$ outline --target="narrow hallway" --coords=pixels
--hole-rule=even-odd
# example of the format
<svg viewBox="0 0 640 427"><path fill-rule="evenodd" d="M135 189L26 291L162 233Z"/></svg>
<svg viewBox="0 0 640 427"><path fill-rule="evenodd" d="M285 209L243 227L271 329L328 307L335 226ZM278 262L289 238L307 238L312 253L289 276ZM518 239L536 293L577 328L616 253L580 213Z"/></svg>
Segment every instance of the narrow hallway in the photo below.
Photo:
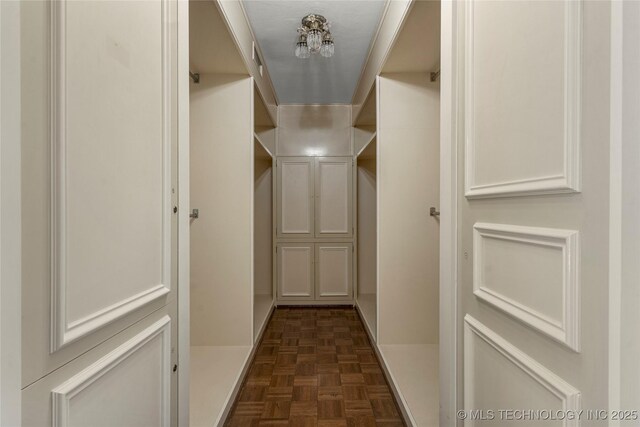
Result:
<svg viewBox="0 0 640 427"><path fill-rule="evenodd" d="M227 426L269 425L312 426L404 426L392 394L386 381L357 312L352 308L277 308L270 320L251 367L227 421Z"/></svg>

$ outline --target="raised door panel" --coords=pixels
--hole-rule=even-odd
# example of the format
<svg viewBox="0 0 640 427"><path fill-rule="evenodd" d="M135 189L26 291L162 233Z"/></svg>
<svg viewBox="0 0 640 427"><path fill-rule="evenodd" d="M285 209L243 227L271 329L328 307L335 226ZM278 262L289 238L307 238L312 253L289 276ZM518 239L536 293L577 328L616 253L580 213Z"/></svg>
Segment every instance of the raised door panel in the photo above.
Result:
<svg viewBox="0 0 640 427"><path fill-rule="evenodd" d="M55 427L108 426L116 425L125 426L152 425L166 427L170 426L170 318L166 316L98 361L52 390L54 422Z"/></svg>
<svg viewBox="0 0 640 427"><path fill-rule="evenodd" d="M353 295L352 290L352 263L353 245L350 243L323 243L321 244L316 244L316 261L315 265L316 277L316 297L319 299L352 299Z"/></svg>
<svg viewBox="0 0 640 427"><path fill-rule="evenodd" d="M171 107L166 103L169 99L168 64L170 53L164 39L170 31L165 10L167 2L143 3L110 3L54 2L52 28L53 46L52 140L53 244L53 350L90 333L110 322L169 292L170 287L171 213ZM89 61L85 53L98 51L106 57L104 61ZM133 78L143 73L144 79Z"/></svg>
<svg viewBox="0 0 640 427"><path fill-rule="evenodd" d="M575 350L579 350L579 339L578 322L579 308L577 295L578 291L578 232L573 230L552 229L495 224L475 223L474 228L474 278L473 287L475 296L494 307L504 311L525 324L553 338Z"/></svg>
<svg viewBox="0 0 640 427"><path fill-rule="evenodd" d="M313 237L314 194L313 175L313 158L304 157L296 158L278 158L277 163L278 180L277 185L277 238L304 238Z"/></svg>
<svg viewBox="0 0 640 427"><path fill-rule="evenodd" d="M315 237L351 237L353 233L352 218L352 157L320 157L316 159L315 172L315 205L316 209L315 226Z"/></svg>
<svg viewBox="0 0 640 427"><path fill-rule="evenodd" d="M172 364L177 363L177 357L172 352L172 334L177 326L171 320L175 315L175 309L161 309L139 323L115 336L45 377L24 389L22 393L23 409L23 423L24 427L127 426L133 427L150 425L166 427L175 424L177 417L170 404L175 397L175 382L172 386Z"/></svg>
<svg viewBox="0 0 640 427"><path fill-rule="evenodd" d="M567 417L576 416L580 410L581 395L579 391L471 316L467 315L464 320L464 343L465 347L464 366L464 406L471 415L476 408L491 408L484 411L484 421L473 415L465 422L465 426L492 425L507 421L509 416L521 416L498 412L502 409L522 409L530 410L532 416L542 411L549 413L571 413ZM557 422L544 425L574 425L571 419L558 418ZM542 423L543 417L537 420Z"/></svg>
<svg viewBox="0 0 640 427"><path fill-rule="evenodd" d="M314 299L314 243L283 243L277 245L277 283L278 297L286 299Z"/></svg>
<svg viewBox="0 0 640 427"><path fill-rule="evenodd" d="M468 197L487 197L572 192L580 191L579 140L581 59L581 6L579 1L534 3L528 1L510 2L472 2L467 3L465 18L465 98L466 178L465 192ZM543 24L546 30L542 33L536 31Z"/></svg>

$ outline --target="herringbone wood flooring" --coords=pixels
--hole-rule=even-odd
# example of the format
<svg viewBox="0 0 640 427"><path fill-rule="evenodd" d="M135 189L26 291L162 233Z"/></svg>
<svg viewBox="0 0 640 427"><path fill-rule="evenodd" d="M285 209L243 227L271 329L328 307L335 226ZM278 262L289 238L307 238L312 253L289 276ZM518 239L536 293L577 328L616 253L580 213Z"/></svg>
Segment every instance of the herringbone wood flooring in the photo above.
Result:
<svg viewBox="0 0 640 427"><path fill-rule="evenodd" d="M398 409L367 336L357 312L352 308L277 308L270 320L249 372L227 421L228 426L403 426Z"/></svg>

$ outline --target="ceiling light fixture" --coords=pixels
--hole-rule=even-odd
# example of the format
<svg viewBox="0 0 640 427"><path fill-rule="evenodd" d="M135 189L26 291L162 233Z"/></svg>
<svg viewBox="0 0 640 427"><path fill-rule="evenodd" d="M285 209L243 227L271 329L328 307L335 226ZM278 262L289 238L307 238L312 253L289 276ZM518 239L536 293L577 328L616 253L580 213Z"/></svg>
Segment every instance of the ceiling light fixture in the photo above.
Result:
<svg viewBox="0 0 640 427"><path fill-rule="evenodd" d="M324 57L331 57L334 53L334 43L333 38L330 32L330 24L323 15L309 14L302 19L302 26L297 29L299 35L295 50L296 57L303 59L309 58L312 54L319 53Z"/></svg>

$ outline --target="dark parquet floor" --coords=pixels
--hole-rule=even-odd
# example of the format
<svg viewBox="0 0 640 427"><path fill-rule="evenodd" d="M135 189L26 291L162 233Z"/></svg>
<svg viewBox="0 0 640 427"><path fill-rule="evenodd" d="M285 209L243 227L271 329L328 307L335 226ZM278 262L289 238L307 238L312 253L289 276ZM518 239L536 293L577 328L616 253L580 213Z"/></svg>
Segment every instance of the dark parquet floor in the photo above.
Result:
<svg viewBox="0 0 640 427"><path fill-rule="evenodd" d="M357 312L352 308L277 308L270 320L251 367L232 410L226 422L228 426L404 426L398 408L378 362Z"/></svg>

